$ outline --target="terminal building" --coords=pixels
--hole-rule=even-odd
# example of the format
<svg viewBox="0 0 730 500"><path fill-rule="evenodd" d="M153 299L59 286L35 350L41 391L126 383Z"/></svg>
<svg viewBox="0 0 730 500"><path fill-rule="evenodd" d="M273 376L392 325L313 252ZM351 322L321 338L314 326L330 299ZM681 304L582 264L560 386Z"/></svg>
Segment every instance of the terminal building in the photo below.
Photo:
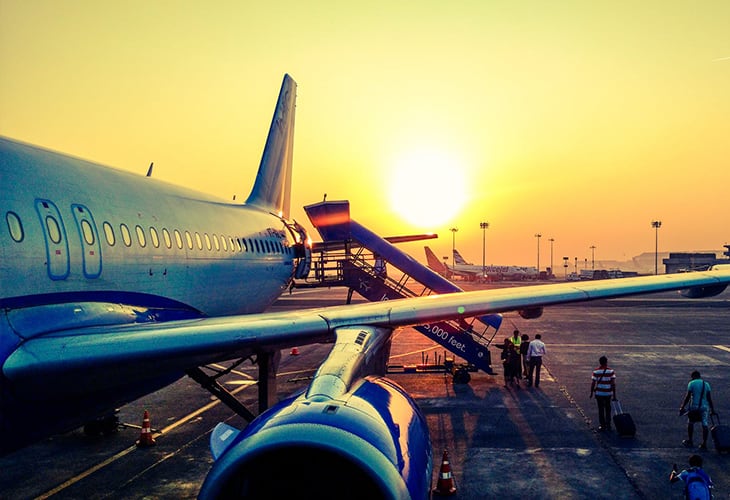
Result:
<svg viewBox="0 0 730 500"><path fill-rule="evenodd" d="M730 244L724 245L725 251L723 252L724 258L718 258L716 253L669 253L669 257L662 259L665 269L665 273L671 273L707 269L711 266L717 264L730 264Z"/></svg>

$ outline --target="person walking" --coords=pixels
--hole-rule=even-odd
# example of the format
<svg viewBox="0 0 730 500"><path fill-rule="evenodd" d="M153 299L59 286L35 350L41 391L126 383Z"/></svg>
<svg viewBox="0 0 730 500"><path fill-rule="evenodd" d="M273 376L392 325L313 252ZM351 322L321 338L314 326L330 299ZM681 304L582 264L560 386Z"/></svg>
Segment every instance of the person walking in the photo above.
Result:
<svg viewBox="0 0 730 500"><path fill-rule="evenodd" d="M599 359L599 367L593 370L592 375L592 379L589 398L595 396L597 404L599 417L599 431L611 431L611 399L617 400L616 396L615 371L607 366L607 356L601 356Z"/></svg>
<svg viewBox="0 0 730 500"><path fill-rule="evenodd" d="M502 363L503 363L504 383L505 389L510 385L517 385L519 388L519 382L517 378L519 367L519 355L511 341L507 338L504 342L503 350L501 354Z"/></svg>
<svg viewBox="0 0 730 500"><path fill-rule="evenodd" d="M709 475L702 469L703 461L701 456L695 454L690 456L688 462L690 467L678 473L676 464L674 465L669 477L670 484L681 480L685 483L684 491L686 500L710 500L712 497L711 490L714 485Z"/></svg>
<svg viewBox="0 0 730 500"><path fill-rule="evenodd" d="M522 360L522 364L523 375L526 379L528 375L528 370L527 351L529 347L529 336L526 334L521 334L521 341L519 350Z"/></svg>
<svg viewBox="0 0 730 500"><path fill-rule="evenodd" d="M513 360L513 364L517 366L516 367L514 373L515 378L519 381L523 377L524 373L522 365L521 344L521 339L519 330L515 329L512 336L510 340L514 346L516 354L517 354L516 359Z"/></svg>
<svg viewBox="0 0 730 500"><path fill-rule="evenodd" d="M685 447L693 447L694 424L700 421L702 428L702 442L699 447L700 450L706 450L709 431L709 413L715 414L714 406L711 395L711 389L710 384L702 379L699 370L694 370L691 374L691 379L687 387L687 392L679 410L680 415L685 414L685 409L689 402L689 407L687 425L687 439L682 442Z"/></svg>
<svg viewBox="0 0 730 500"><path fill-rule="evenodd" d="M546 347L541 338L541 334L536 334L534 340L530 342L527 352L527 359L529 367L527 386L532 386L534 381L534 386L539 388L540 380L540 375L543 359L546 354Z"/></svg>

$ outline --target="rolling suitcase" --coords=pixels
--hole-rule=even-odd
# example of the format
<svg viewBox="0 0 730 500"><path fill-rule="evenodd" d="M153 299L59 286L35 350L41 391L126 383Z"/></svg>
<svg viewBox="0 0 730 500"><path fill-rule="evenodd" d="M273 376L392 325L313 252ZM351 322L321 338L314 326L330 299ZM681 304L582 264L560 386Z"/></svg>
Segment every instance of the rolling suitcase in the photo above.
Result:
<svg viewBox="0 0 730 500"><path fill-rule="evenodd" d="M612 406L614 414L613 417L613 422L617 432L620 437L625 437L627 438L634 437L636 432L636 426L630 414L623 412L619 401L612 401Z"/></svg>
<svg viewBox="0 0 730 500"><path fill-rule="evenodd" d="M711 427L710 431L713 442L718 453L730 452L730 426L721 424L720 419L718 414L710 414ZM715 423L715 418L717 419L717 423Z"/></svg>

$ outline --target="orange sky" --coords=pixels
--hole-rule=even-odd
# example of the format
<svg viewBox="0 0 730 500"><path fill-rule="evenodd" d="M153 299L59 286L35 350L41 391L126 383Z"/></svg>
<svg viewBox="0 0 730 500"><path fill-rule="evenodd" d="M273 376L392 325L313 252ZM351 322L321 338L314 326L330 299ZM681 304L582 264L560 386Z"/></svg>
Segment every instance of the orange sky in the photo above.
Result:
<svg viewBox="0 0 730 500"><path fill-rule="evenodd" d="M556 264L565 257L592 258L624 260L655 249L651 220L660 219L659 251L720 250L730 239L730 211L726 203L730 176L730 43L727 28L730 2L504 2L496 1L428 2L280 2L250 6L238 1L131 1L127 2L0 0L0 134L143 174L153 160L156 176L226 197L246 195L252 183L283 74L288 71L299 84L295 140L294 217L307 220L300 207L323 199L350 199L353 219L384 235L434 231L441 237L428 243L440 255L450 254L453 227L458 227L455 244L468 259L481 264L483 234L478 223L488 221L486 263L536 265L536 232L541 234L541 268L548 262L552 237ZM418 259L423 259L422 243L405 246ZM399 200L410 200L410 207L392 201L394 186ZM418 175L401 172L416 168Z"/></svg>

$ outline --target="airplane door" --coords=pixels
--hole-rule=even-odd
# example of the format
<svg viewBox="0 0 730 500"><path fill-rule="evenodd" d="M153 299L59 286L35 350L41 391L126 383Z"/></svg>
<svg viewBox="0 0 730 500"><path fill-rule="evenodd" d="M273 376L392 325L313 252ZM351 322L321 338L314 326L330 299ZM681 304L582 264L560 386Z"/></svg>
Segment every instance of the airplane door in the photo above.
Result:
<svg viewBox="0 0 730 500"><path fill-rule="evenodd" d="M64 225L58 209L50 200L37 199L35 203L36 209L39 216L46 244L47 262L47 270L49 277L53 280L62 280L67 278L69 274L70 263L69 258L69 250Z"/></svg>
<svg viewBox="0 0 730 500"><path fill-rule="evenodd" d="M99 278L102 268L101 250L98 232L92 215L88 208L82 205L72 204L72 209L79 234L82 251L82 260L84 276L89 279Z"/></svg>

